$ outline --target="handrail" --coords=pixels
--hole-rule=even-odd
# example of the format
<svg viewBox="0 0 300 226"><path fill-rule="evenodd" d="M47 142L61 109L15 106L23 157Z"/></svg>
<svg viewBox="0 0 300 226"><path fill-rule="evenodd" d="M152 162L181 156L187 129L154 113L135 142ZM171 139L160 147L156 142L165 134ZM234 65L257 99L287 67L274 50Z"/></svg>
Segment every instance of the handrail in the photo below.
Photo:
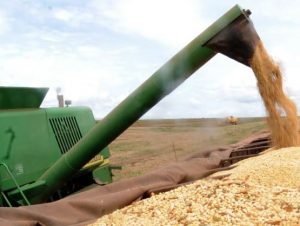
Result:
<svg viewBox="0 0 300 226"><path fill-rule="evenodd" d="M9 206L10 207L12 207L12 205L9 200L6 196L4 192L2 190L1 193L6 202Z"/></svg>
<svg viewBox="0 0 300 226"><path fill-rule="evenodd" d="M21 189L17 181L7 165L3 162L0 162L0 166L3 165L1 166L5 166L4 167L11 178L15 184L21 195L24 200L28 206L31 205L30 203ZM5 199L7 198L5 197L4 197ZM10 203L9 204L10 206Z"/></svg>

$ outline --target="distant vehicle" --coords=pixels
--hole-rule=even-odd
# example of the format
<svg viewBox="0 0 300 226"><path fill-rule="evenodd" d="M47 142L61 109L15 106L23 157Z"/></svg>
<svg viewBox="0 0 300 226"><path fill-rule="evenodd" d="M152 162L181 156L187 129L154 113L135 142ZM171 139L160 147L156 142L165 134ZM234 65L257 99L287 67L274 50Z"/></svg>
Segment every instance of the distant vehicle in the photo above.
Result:
<svg viewBox="0 0 300 226"><path fill-rule="evenodd" d="M232 125L237 125L238 123L238 118L233 116L231 116L227 117L227 121L226 119L227 123L228 123Z"/></svg>

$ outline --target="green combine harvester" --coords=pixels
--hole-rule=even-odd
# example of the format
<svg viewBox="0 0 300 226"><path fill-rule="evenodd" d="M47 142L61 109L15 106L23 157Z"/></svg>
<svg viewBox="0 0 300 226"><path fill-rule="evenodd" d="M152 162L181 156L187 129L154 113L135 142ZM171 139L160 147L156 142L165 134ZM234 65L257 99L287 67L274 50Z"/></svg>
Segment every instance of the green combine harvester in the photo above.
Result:
<svg viewBox="0 0 300 226"><path fill-rule="evenodd" d="M0 202L1 206L30 205L29 197L33 194L42 192L46 185L46 181L42 181L36 182L37 179L72 147L86 134L91 130L96 123L91 109L84 107L75 107L39 108L48 90L47 88L11 87L0 87L0 126L0 144L1 161L0 163L1 197ZM55 200L77 191L95 182L103 184L111 183L112 179L111 168L109 164L109 149L106 147L101 150L75 174L70 177L62 187L50 196L48 200Z"/></svg>
<svg viewBox="0 0 300 226"><path fill-rule="evenodd" d="M0 87L0 94L0 202L0 206L19 206L47 202L60 199L95 183L106 184L112 182L112 167L109 162L110 153L107 146L130 126L161 100L187 79L192 74L219 52L224 54L248 66L249 61L253 55L256 44L259 38L255 31L249 18L250 12L241 9L237 4L203 32L159 69L147 80L114 109L102 120L96 124L92 111L88 107L39 108L47 92L47 88L30 88Z"/></svg>

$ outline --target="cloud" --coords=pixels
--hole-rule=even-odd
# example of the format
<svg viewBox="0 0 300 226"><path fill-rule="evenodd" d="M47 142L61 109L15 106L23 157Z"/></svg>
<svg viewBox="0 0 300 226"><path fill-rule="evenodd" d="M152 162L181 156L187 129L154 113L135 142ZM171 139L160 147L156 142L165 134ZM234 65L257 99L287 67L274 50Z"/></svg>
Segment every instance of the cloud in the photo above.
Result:
<svg viewBox="0 0 300 226"><path fill-rule="evenodd" d="M176 1L169 0L161 1L157 0L149 1L129 0L127 1L114 1L114 3L109 4L105 4L98 2L94 2L95 7L104 18L105 19L103 25L107 24L110 28L120 32L139 35L171 47L178 46L185 44L197 35L200 28L207 24L206 18L200 16L202 9L200 4L196 1L192 0L188 1Z"/></svg>
<svg viewBox="0 0 300 226"><path fill-rule="evenodd" d="M65 9L55 9L53 12L54 19L55 18L59 20L62 20L64 22L68 22L74 17L73 13Z"/></svg>
<svg viewBox="0 0 300 226"><path fill-rule="evenodd" d="M0 35L2 35L9 31L10 29L10 25L8 17L1 11L0 12Z"/></svg>
<svg viewBox="0 0 300 226"><path fill-rule="evenodd" d="M83 6L74 6L70 5L62 7L53 7L51 11L51 16L52 14L53 18L60 22L62 22L62 28L71 27L75 27L79 30L84 30L86 31L93 28L95 26L97 26L99 18L98 19L94 9L87 6L85 6L89 4L87 4ZM89 27L86 26L88 25Z"/></svg>

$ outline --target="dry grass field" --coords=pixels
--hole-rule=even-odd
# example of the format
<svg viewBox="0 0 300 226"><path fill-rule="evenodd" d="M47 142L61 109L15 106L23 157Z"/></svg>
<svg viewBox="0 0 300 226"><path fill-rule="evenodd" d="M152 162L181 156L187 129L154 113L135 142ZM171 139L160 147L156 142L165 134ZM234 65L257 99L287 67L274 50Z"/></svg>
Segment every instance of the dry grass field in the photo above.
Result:
<svg viewBox="0 0 300 226"><path fill-rule="evenodd" d="M114 165L120 165L124 168L121 170L114 170L114 182L126 178L140 175L163 166L167 164L181 160L192 154L192 153L234 143L252 134L260 131L266 129L266 123L264 118L244 118L239 121L238 125L229 125L225 119L200 119L158 120L140 120L133 125L110 145L111 155L111 163Z"/></svg>

